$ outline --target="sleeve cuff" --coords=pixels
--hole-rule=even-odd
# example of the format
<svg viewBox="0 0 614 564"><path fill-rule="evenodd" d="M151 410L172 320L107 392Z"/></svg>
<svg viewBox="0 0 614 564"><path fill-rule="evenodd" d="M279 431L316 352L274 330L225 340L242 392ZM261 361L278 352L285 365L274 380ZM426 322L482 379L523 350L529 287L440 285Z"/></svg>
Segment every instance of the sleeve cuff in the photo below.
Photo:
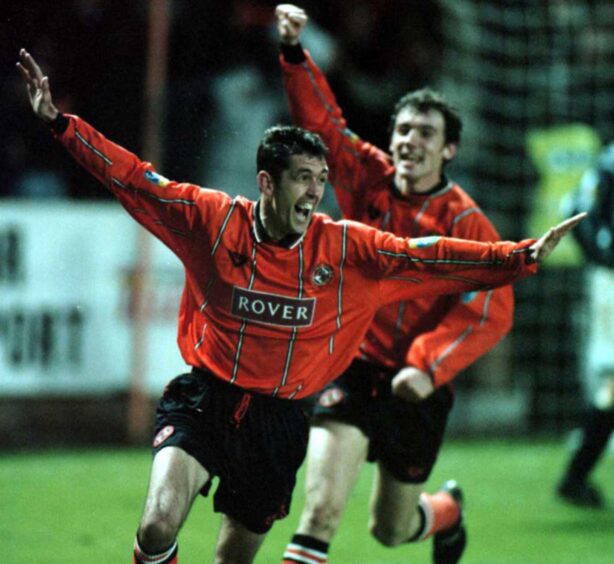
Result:
<svg viewBox="0 0 614 564"><path fill-rule="evenodd" d="M283 42L280 46L280 50L286 62L293 64L301 64L306 61L306 57L302 47L300 43L293 45L283 44Z"/></svg>
<svg viewBox="0 0 614 564"><path fill-rule="evenodd" d="M58 113L57 117L52 121L47 123L48 127L52 130L53 133L60 135L64 133L67 129L69 125L69 120L63 113Z"/></svg>

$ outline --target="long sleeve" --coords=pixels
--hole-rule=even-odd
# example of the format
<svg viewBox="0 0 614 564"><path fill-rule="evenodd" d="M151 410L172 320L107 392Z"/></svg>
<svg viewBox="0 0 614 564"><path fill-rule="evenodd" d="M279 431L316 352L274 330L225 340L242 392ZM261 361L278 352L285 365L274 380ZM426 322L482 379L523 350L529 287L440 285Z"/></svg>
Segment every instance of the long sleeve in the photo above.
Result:
<svg viewBox="0 0 614 564"><path fill-rule="evenodd" d="M391 181L394 169L387 154L371 144L364 141L347 128L346 121L325 77L307 52L294 47L294 60L302 60L296 63L288 62L288 53L280 55L280 59L290 111L295 124L319 134L328 146L330 153L328 160L331 168L329 179L336 192L337 200L344 216L354 218L361 216L365 211L360 208L364 201L362 195L368 191L382 189L382 177L389 176ZM301 50L298 54L303 56L297 57L296 49Z"/></svg>
<svg viewBox="0 0 614 564"><path fill-rule="evenodd" d="M348 252L357 260L364 264L364 268L380 279L381 293L381 304L428 296L487 290L512 283L537 272L537 264L529 261L527 250L535 241L531 239L518 242L483 242L438 236L415 238L403 238L353 222L348 222L357 236L352 238Z"/></svg>
<svg viewBox="0 0 614 564"><path fill-rule="evenodd" d="M493 348L510 330L513 323L514 299L512 286L505 286L494 290L467 292L458 296L455 301L432 330L421 333L412 341L406 355L406 364L415 366L431 374L437 387L452 380L457 374ZM485 216L475 211L457 223L454 230L455 236L484 241L494 241L499 239L499 235Z"/></svg>
<svg viewBox="0 0 614 564"><path fill-rule="evenodd" d="M195 229L195 225L202 225L209 219L205 216L224 204L226 196L211 190L205 190L195 185L170 181L157 173L151 163L141 161L137 156L107 139L93 127L77 116L67 115L68 123L64 130L55 133L56 138L61 142L74 159L111 191L125 208L136 220L165 244L182 259L186 256L188 249L193 243L194 233L203 233L203 229Z"/></svg>

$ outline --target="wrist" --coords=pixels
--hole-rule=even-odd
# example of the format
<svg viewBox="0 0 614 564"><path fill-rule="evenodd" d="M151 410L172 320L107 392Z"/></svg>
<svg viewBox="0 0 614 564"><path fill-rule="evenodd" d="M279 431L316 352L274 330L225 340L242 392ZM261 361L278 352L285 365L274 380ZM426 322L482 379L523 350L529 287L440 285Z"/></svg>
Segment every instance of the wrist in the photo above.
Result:
<svg viewBox="0 0 614 564"><path fill-rule="evenodd" d="M284 59L287 63L294 64L302 64L306 59L305 54L301 45L298 41L294 44L282 43L280 45L280 49Z"/></svg>
<svg viewBox="0 0 614 564"><path fill-rule="evenodd" d="M48 127L56 134L60 135L64 133L68 127L69 123L69 119L63 114L56 109L55 112L55 118L53 119L45 120Z"/></svg>
<svg viewBox="0 0 614 564"><path fill-rule="evenodd" d="M55 107L51 107L48 111L44 113L39 116L41 120L48 124L49 124L57 119L60 114L60 112Z"/></svg>

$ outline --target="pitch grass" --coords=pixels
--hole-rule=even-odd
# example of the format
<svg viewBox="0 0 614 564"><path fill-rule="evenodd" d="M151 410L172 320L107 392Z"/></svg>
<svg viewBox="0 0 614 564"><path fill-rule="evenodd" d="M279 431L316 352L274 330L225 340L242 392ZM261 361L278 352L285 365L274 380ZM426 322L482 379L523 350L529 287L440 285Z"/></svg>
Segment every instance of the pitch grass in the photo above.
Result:
<svg viewBox="0 0 614 564"><path fill-rule="evenodd" d="M614 562L614 457L609 456L598 466L593 479L605 489L610 501L609 509L601 511L579 509L562 504L553 495L554 486L567 460L568 452L561 443L516 441L468 442L448 441L428 487L435 490L446 478L455 477L465 488L469 543L463 562L491 564L593 564ZM0 459L0 561L6 564L46 564L95 562L129 562L135 528L139 518L149 470L150 456L146 449L131 450L75 450L4 454ZM430 562L431 541L390 549L379 546L368 534L366 525L372 466L366 466L363 472L330 553L331 564L401 564ZM210 500L198 500L180 536L180 555L182 564L211 562L218 519L212 512ZM291 516L275 525L258 555L257 564L278 563L297 522L303 499L301 473Z"/></svg>

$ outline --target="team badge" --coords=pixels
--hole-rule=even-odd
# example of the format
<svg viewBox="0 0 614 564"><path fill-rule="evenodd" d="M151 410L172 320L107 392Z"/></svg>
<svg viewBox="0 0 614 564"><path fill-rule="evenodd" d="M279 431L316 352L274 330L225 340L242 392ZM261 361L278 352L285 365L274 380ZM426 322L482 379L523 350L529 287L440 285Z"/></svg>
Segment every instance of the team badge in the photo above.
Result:
<svg viewBox="0 0 614 564"><path fill-rule="evenodd" d="M440 240L441 236L430 236L426 237L413 238L409 240L409 247L412 249L422 249L430 247L436 244Z"/></svg>
<svg viewBox="0 0 614 564"><path fill-rule="evenodd" d="M162 187L167 186L170 182L168 179L153 171L147 170L144 174L144 178L148 181L152 183Z"/></svg>
<svg viewBox="0 0 614 564"><path fill-rule="evenodd" d="M312 279L315 285L319 286L323 286L327 284L332 280L334 273L333 269L330 265L326 264L319 264L314 270L312 275Z"/></svg>
<svg viewBox="0 0 614 564"><path fill-rule="evenodd" d="M328 408L338 404L344 401L345 397L345 393L342 388L337 387L333 387L324 391L320 396L318 400L319 405L323 407Z"/></svg>
<svg viewBox="0 0 614 564"><path fill-rule="evenodd" d="M159 446L173 434L175 429L172 425L168 425L159 431L154 439L153 443L153 447L156 448Z"/></svg>

